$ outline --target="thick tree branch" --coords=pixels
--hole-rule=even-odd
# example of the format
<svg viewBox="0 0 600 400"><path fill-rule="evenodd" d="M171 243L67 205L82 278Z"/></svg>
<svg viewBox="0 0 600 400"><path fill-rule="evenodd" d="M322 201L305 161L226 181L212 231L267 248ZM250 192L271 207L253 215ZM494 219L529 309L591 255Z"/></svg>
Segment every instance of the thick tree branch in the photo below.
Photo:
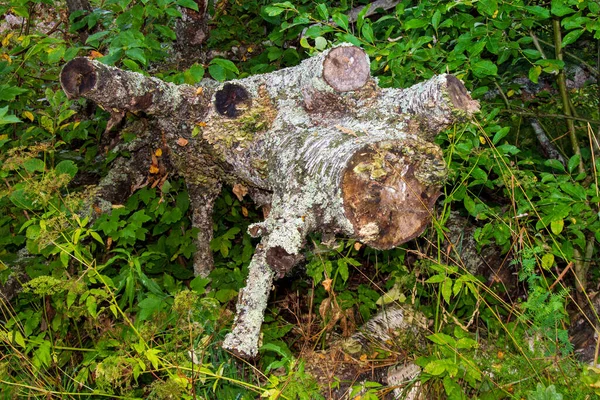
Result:
<svg viewBox="0 0 600 400"><path fill-rule="evenodd" d="M221 84L204 81L197 87L171 84L81 58L68 62L61 75L61 84L70 97L83 96L116 113L129 112L154 115L174 169L187 180L194 209L194 225L201 229L198 239L199 253L195 259L195 274L206 276L212 266L208 244L212 236L210 218L213 202L221 184L243 185L258 202L272 201L266 221L249 227L250 234L263 239L250 265L250 277L240 299L234 328L224 344L229 349L245 357L257 355L260 326L273 278L283 276L303 258L301 252L308 234L314 231L345 234L380 249L392 248L419 235L428 224L432 208L446 174L446 168L440 148L429 141L442 129L468 118L479 109L459 80L450 75L441 75L407 89L381 89L369 72L370 61L362 49L348 45L342 45L311 58L296 67Z"/></svg>

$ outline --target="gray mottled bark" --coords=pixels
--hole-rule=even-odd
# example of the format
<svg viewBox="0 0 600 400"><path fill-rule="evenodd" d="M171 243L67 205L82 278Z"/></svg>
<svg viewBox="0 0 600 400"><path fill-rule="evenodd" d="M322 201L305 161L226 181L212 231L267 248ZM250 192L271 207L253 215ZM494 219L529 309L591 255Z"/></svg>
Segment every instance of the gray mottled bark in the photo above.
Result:
<svg viewBox="0 0 600 400"><path fill-rule="evenodd" d="M114 113L130 112L154 115L175 170L186 179L194 208L194 225L201 229L194 269L197 274L206 275L210 268L208 242L212 236L210 214L220 183L245 186L251 196L261 202L270 200L270 210L264 221L250 227L249 232L256 237L262 237L261 245L251 263L248 286L241 294L233 330L225 342L225 347L242 356L251 357L257 355L260 326L273 279L285 275L301 258L306 235L314 231L345 234L376 248L392 248L419 235L429 223L432 208L446 174L446 168L440 148L429 141L442 129L469 117L478 110L478 104L470 98L461 82L453 76L441 75L408 89L381 89L369 74L369 58L361 49L348 45L342 45L311 58L296 67L219 84L204 81L197 87L186 85L178 86L82 58L73 60L64 67L61 77L63 88L70 97L84 96Z"/></svg>

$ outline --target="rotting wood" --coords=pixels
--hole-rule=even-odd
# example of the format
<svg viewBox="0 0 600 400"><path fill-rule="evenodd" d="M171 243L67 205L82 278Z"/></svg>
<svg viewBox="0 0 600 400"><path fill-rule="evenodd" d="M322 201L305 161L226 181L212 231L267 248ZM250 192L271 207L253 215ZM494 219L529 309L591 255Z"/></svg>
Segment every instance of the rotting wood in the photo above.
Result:
<svg viewBox="0 0 600 400"><path fill-rule="evenodd" d="M346 235L379 249L392 248L419 235L430 220L431 210L446 175L446 168L440 148L430 140L445 127L468 118L479 109L459 80L451 75L440 75L407 89L382 89L369 74L369 59L363 50L350 45L341 45L302 62L299 66L220 84L205 80L199 86L177 85L105 65L82 57L69 62L61 72L61 83L69 98L81 96L92 100L116 115L128 112L152 115L168 149L170 162L190 187L191 204L201 209L194 211L194 225L203 230L198 237L200 253L194 267L196 274L207 275L212 265L208 248L211 209L220 184L244 186L259 205L270 203L270 210L264 221L249 227L250 235L263 238L250 264L247 285L240 294L233 330L226 338L224 347L245 358L257 355L260 329L273 280L286 274L301 260L306 236L315 231Z"/></svg>

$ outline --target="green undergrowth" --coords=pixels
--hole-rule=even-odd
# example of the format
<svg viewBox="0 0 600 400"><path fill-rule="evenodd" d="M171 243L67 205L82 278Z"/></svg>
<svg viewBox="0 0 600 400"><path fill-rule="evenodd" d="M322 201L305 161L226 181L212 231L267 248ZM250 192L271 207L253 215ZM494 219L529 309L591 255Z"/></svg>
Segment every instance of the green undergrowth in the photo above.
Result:
<svg viewBox="0 0 600 400"><path fill-rule="evenodd" d="M588 351L597 362L598 352L593 334L599 318L591 306L598 281L597 249L600 238L597 143L600 123L597 56L600 31L598 2L589 0L517 1L400 1L394 8L367 16L368 7L352 22L346 15L358 2L210 2L211 32L205 48L222 51L238 48L234 61L219 57L180 71L170 66L175 23L181 16L180 7L198 8L189 0L91 1L93 12L67 15L65 3L23 0L0 4L0 24L23 17L23 24L0 31L0 284L22 280L24 288L8 302L0 297L0 388L3 398L317 399L345 391L346 397L363 400L390 397L392 388L358 374L356 380L311 375L310 354L327 349L384 308L397 304L410 305L429 321L419 346L409 341L357 357L361 372L413 361L423 372L409 384L419 384L426 398L471 399L591 399L600 394L600 370L577 358L574 335L587 330ZM77 56L91 56L114 66L192 85L207 77L220 81L281 69L340 42L351 42L369 53L372 71L383 87L406 87L440 73L456 74L481 104L481 112L471 121L456 126L436 137L448 163L449 176L431 225L421 238L391 251L376 251L349 239L314 236L308 239L305 263L277 284L265 318L259 359L245 363L219 347L233 320L234 306L257 242L246 233L247 225L260 220L263 212L225 188L215 207L213 251L216 267L207 279L193 277L194 236L185 182L174 176L138 187L123 203L90 212L89 200L116 158L130 155L107 150L104 132L109 113L80 100L67 99L57 80L62 65ZM535 120L565 162L544 154L531 120ZM563 85L562 74L569 80L584 79L576 87ZM578 330L569 330L581 315L586 315ZM127 116L127 123L144 116Z"/></svg>

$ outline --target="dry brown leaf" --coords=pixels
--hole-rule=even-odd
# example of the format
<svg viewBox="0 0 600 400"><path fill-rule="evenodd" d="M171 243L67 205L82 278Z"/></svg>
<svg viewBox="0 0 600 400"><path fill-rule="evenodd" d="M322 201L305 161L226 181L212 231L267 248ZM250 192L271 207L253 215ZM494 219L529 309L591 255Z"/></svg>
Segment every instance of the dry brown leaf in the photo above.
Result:
<svg viewBox="0 0 600 400"><path fill-rule="evenodd" d="M319 307L319 313L322 319L325 320L329 312L330 307L331 303L331 298L327 298L323 300Z"/></svg>
<svg viewBox="0 0 600 400"><path fill-rule="evenodd" d="M363 244L359 242L355 242L354 244L354 248L356 251L360 250L360 249L363 245Z"/></svg>
<svg viewBox="0 0 600 400"><path fill-rule="evenodd" d="M181 137L179 138L178 138L176 142L179 146L183 147L188 146L186 145L190 142L186 139Z"/></svg>
<svg viewBox="0 0 600 400"><path fill-rule="evenodd" d="M344 127L340 125L336 125L335 128L337 129L341 132L348 135L352 136L357 137L357 136L356 132L351 129Z"/></svg>
<svg viewBox="0 0 600 400"><path fill-rule="evenodd" d="M242 184L236 183L233 187L233 193L235 194L239 201L242 201L244 197L248 192L248 188Z"/></svg>
<svg viewBox="0 0 600 400"><path fill-rule="evenodd" d="M330 278L326 279L322 282L322 284L323 286L327 293L331 291L331 287L333 280Z"/></svg>

